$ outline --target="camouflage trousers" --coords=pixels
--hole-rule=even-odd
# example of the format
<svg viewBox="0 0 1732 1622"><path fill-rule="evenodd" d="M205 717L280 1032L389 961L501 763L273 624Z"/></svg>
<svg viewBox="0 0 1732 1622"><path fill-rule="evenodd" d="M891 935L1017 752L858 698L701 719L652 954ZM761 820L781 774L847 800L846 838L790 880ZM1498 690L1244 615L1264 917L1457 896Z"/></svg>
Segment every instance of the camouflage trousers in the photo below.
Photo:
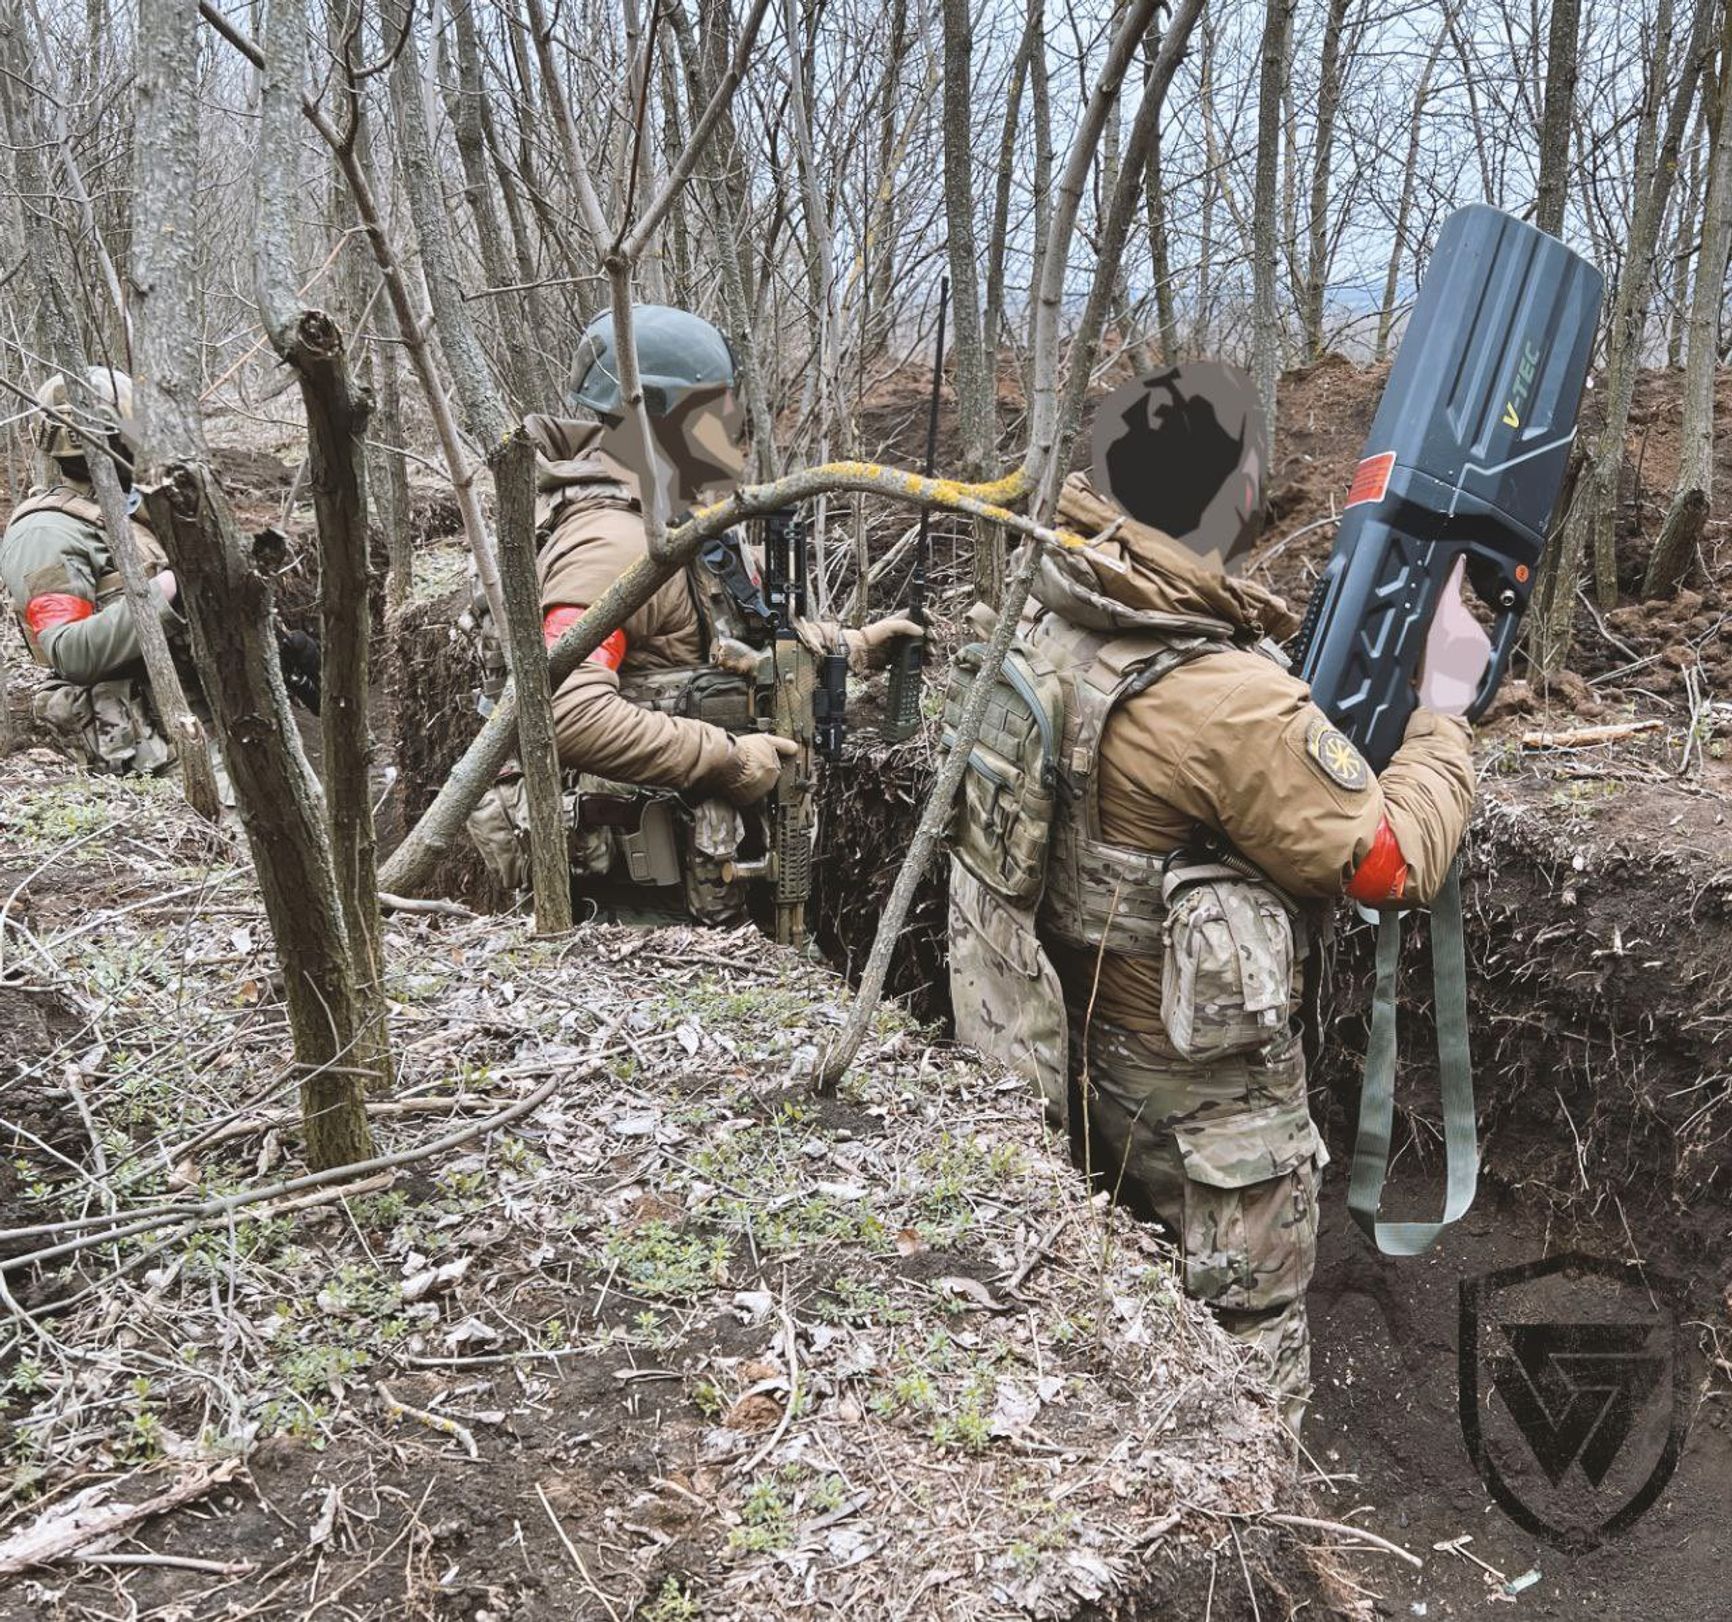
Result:
<svg viewBox="0 0 1732 1622"><path fill-rule="evenodd" d="M32 706L34 720L48 732L62 751L90 770L100 773L155 775L168 769L174 758L172 747L159 729L143 680L124 676L86 685L53 678L37 693Z"/></svg>
<svg viewBox="0 0 1732 1622"><path fill-rule="evenodd" d="M1090 1175L1132 1207L1163 1222L1179 1248L1186 1292L1211 1306L1226 1332L1252 1348L1281 1396L1288 1425L1297 1433L1310 1392L1310 1343L1304 1296L1315 1266L1318 1187L1327 1155L1307 1111L1303 1052L1295 1035L1258 1052L1197 1064L1178 1059L1158 1036L1135 1033L1094 1020L1086 1030L1073 1014L1070 1033L1088 1109L1073 1126L1073 1139Z"/></svg>

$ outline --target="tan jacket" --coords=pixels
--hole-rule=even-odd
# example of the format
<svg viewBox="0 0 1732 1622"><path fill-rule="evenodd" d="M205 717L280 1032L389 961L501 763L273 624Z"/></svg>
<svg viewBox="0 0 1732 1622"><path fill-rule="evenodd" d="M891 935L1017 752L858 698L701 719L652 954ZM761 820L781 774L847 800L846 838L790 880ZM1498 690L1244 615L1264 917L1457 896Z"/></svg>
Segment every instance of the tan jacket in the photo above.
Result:
<svg viewBox="0 0 1732 1622"><path fill-rule="evenodd" d="M642 709L621 695L618 674L699 665L704 662L700 620L685 570L670 579L623 624L624 654L586 661L562 683L554 696L555 731L562 765L619 781L727 794L741 779L736 747L728 732L709 723ZM590 607L623 572L648 554L635 475L597 448L602 426L532 416L525 426L538 447L538 526L548 537L538 558L542 613Z"/></svg>
<svg viewBox="0 0 1732 1622"><path fill-rule="evenodd" d="M1341 895L1387 819L1409 869L1405 897L1427 903L1441 886L1467 823L1476 784L1467 725L1423 709L1414 714L1402 746L1381 776L1374 776L1311 700L1305 683L1251 649L1225 647L1182 665L1120 705L1107 722L1100 749L1098 789L1103 838L1135 849L1164 853L1180 846L1198 824L1219 831L1296 899ZM1209 616L1280 639L1292 634L1296 621L1281 600L1252 582L1207 571L1190 553L1155 531L1127 522L1101 550L1126 565L1123 574L1101 563L1091 565L1099 591L1138 609ZM1096 989L1093 962L1062 950L1054 953L1072 1006L1092 992L1098 1017L1133 1030L1159 1032L1160 964L1105 954Z"/></svg>

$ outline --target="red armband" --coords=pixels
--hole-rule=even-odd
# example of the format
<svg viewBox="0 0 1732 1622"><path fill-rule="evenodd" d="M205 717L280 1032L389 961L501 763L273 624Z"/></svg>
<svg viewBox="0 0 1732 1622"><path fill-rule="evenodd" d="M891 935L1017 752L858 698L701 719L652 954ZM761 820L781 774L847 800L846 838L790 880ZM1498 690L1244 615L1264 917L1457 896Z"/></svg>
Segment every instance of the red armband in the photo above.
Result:
<svg viewBox="0 0 1732 1622"><path fill-rule="evenodd" d="M1371 850L1355 870L1346 887L1347 895L1370 906L1388 905L1401 901L1405 893L1409 869L1388 819L1383 817L1378 826Z"/></svg>
<svg viewBox="0 0 1732 1622"><path fill-rule="evenodd" d="M549 610L544 617L544 644L551 648L581 617L586 610L584 606L562 606ZM588 661L617 672L623 663L627 649L627 640L623 629L615 629L588 657Z"/></svg>
<svg viewBox="0 0 1732 1622"><path fill-rule="evenodd" d="M39 637L48 630L87 619L95 614L95 604L81 597L67 593L51 593L31 598L25 609L25 622L32 635Z"/></svg>

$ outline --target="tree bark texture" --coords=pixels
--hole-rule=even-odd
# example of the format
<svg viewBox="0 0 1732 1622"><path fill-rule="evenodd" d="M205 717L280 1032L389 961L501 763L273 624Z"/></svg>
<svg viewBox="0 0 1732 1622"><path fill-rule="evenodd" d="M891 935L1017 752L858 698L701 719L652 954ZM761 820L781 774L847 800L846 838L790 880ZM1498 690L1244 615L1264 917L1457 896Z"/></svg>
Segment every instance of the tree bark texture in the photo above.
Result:
<svg viewBox="0 0 1732 1622"><path fill-rule="evenodd" d="M1562 235L1568 192L1570 143L1579 60L1580 0L1552 0L1543 110L1539 136L1539 160L1535 222L1539 228L1557 237Z"/></svg>
<svg viewBox="0 0 1732 1622"><path fill-rule="evenodd" d="M529 810L535 929L539 934L563 933L572 927L571 881L558 758L544 644L535 553L535 449L520 428L509 435L492 456L501 575L506 602L510 640L509 652L518 717L517 740Z"/></svg>
<svg viewBox="0 0 1732 1622"><path fill-rule="evenodd" d="M1324 343L1323 324L1330 241L1328 217L1335 125L1342 93L1342 39L1350 0L1329 0L1320 57L1312 176L1308 203L1306 276L1301 316L1304 353L1307 363L1321 358Z"/></svg>
<svg viewBox="0 0 1732 1622"><path fill-rule="evenodd" d="M196 657L211 691L225 758L276 945L297 1066L308 1163L316 1170L365 1159L372 1152L363 1089L377 1074L368 1059L344 919L323 818L322 796L299 745L278 665L270 577L285 559L284 542L273 530L245 542L212 473L198 461L173 460L146 494L147 508L188 595ZM142 341L148 343L147 313L137 312Z"/></svg>
<svg viewBox="0 0 1732 1622"><path fill-rule="evenodd" d="M1252 341L1253 374L1271 443L1274 438L1282 342L1280 314L1277 300L1279 180L1281 150L1281 108L1288 70L1294 0L1265 0L1264 28L1260 53L1258 118L1252 225L1253 250Z"/></svg>
<svg viewBox="0 0 1732 1622"><path fill-rule="evenodd" d="M309 435L309 481L319 538L322 670L321 729L332 861L343 915L360 1019L357 1052L375 1090L388 1090L393 1074L384 977L383 927L378 902L375 832L369 782L371 746L368 705L370 691L369 530L365 492L364 438L371 402L350 380L341 331L318 310L302 313L287 358L299 373Z"/></svg>

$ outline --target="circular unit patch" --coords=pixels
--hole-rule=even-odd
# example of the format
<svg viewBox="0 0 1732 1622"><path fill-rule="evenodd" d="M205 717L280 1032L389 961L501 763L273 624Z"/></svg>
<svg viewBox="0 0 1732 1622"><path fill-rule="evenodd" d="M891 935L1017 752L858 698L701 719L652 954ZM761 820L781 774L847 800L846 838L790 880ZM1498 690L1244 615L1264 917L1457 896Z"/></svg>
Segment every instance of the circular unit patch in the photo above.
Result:
<svg viewBox="0 0 1732 1622"><path fill-rule="evenodd" d="M1373 777L1368 764L1348 738L1326 719L1320 716L1312 720L1307 735L1306 752L1327 778L1338 786L1353 792L1364 791Z"/></svg>

